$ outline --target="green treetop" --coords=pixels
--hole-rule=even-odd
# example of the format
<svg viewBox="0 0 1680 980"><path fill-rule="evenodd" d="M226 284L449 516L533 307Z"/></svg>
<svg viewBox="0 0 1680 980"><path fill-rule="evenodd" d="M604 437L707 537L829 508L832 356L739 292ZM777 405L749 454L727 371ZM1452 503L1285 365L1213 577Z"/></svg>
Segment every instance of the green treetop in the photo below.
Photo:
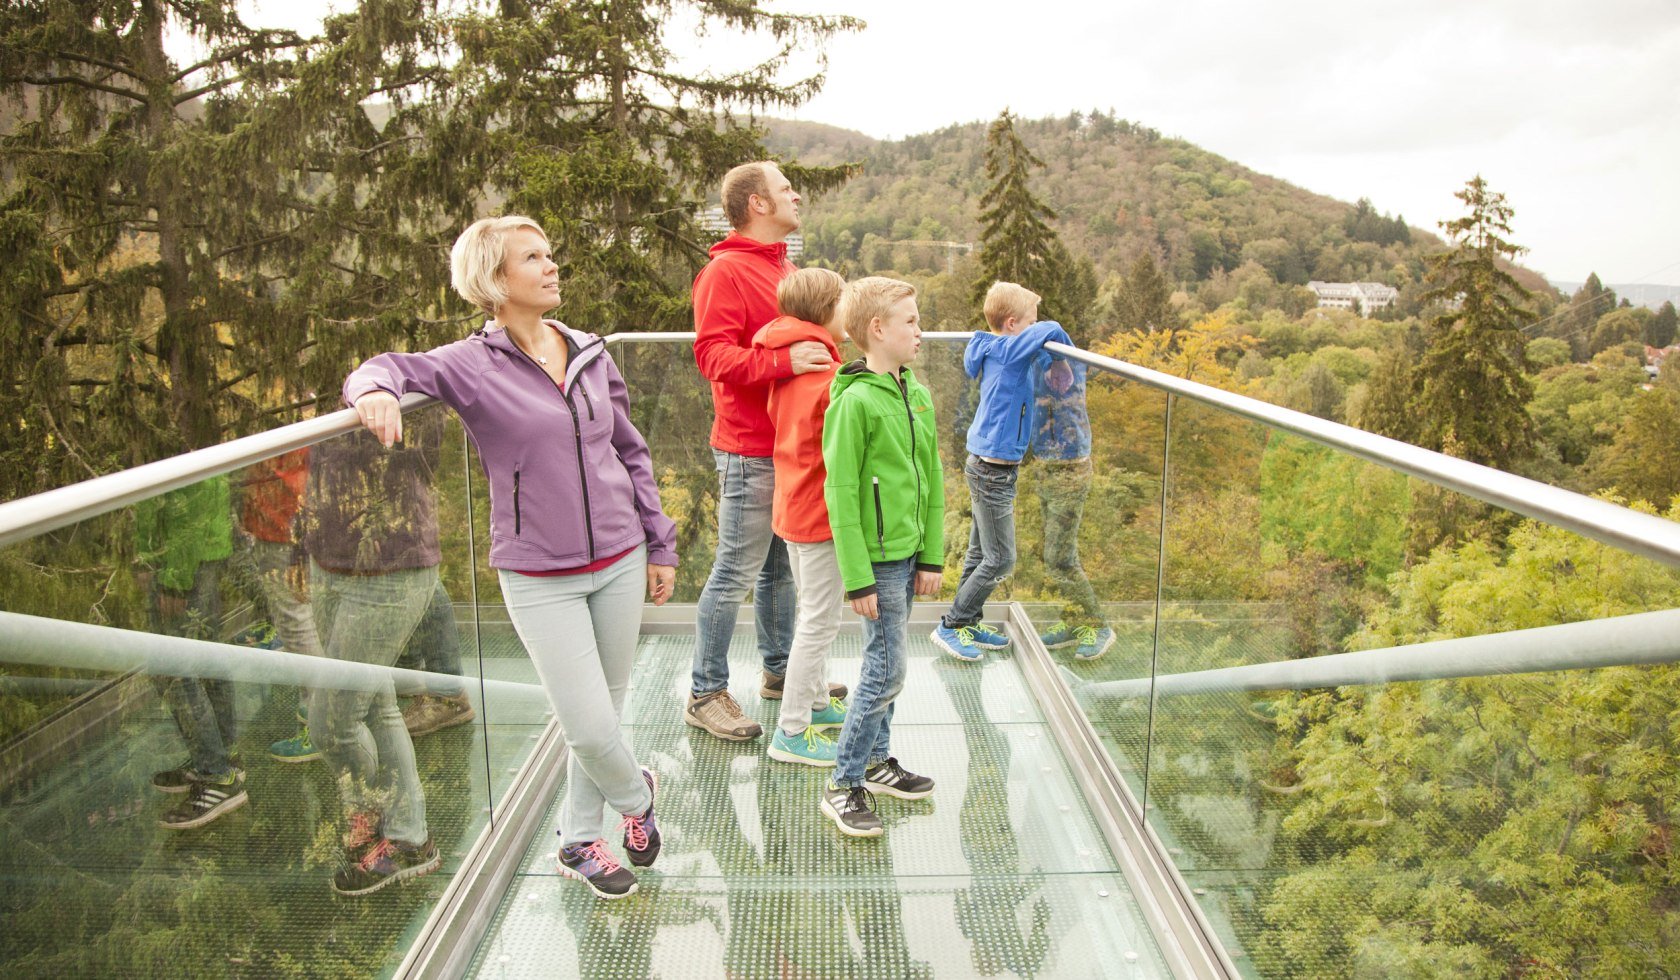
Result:
<svg viewBox="0 0 1680 980"><path fill-rule="evenodd" d="M1524 304L1531 296L1502 265L1525 250L1506 240L1512 210L1479 174L1455 195L1469 208L1467 215L1442 224L1454 248L1430 257L1431 288L1424 299L1441 303L1441 312L1431 320L1424 351L1417 364L1418 380L1413 404L1421 445L1496 467L1507 467L1530 448L1533 427L1527 409L1533 386L1526 374L1526 338L1520 328L1534 317Z"/></svg>

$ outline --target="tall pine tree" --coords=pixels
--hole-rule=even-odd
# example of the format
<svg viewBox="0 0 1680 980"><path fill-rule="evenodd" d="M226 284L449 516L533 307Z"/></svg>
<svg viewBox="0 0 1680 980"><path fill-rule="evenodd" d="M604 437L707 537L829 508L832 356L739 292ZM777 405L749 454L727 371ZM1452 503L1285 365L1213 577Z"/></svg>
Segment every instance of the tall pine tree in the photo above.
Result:
<svg viewBox="0 0 1680 980"><path fill-rule="evenodd" d="M1423 298L1440 303L1442 311L1430 321L1425 350L1418 363L1418 382L1414 408L1420 444L1480 463L1506 468L1530 448L1533 424L1527 409L1533 387L1526 373L1526 339L1520 328L1534 317L1524 304L1531 296L1500 263L1508 263L1525 249L1506 240L1512 211L1502 194L1490 190L1479 174L1455 195L1468 207L1467 215L1442 224L1454 248L1430 257L1431 288Z"/></svg>
<svg viewBox="0 0 1680 980"><path fill-rule="evenodd" d="M984 167L990 185L981 199L981 222L980 273L973 290L973 301L978 307L992 283L1000 280L1018 283L1042 295L1039 317L1076 325L1095 298L1095 274L1091 263L1075 261L1048 223L1056 214L1029 189L1031 171L1044 165L1025 145L1017 131L1015 119L1007 109L989 126Z"/></svg>

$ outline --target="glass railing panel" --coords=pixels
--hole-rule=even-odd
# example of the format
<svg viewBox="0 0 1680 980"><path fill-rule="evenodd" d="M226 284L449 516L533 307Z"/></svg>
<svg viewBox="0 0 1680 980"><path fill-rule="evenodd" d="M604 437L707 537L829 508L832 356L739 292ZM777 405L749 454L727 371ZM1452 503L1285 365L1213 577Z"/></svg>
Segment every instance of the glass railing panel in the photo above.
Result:
<svg viewBox="0 0 1680 980"><path fill-rule="evenodd" d="M474 578L466 519L465 439L453 417L435 408L406 416L404 442L387 452L362 432L186 487L0 551L5 630L0 631L0 879L0 969L9 975L375 974L394 967L491 813L488 764L515 764L530 743L503 739L486 726L477 635L471 614ZM435 854L438 868L400 888L391 872L425 870Z"/></svg>
<svg viewBox="0 0 1680 980"><path fill-rule="evenodd" d="M1666 871L1670 805L1659 773L1678 747L1667 723L1680 683L1669 665L1563 669L1601 655L1663 659L1663 612L1680 605L1680 575L1672 569L1206 406L1178 400L1170 439L1160 641L1153 691L1091 685L1085 700L1149 703L1152 713L1146 815L1236 961L1261 976L1582 973L1660 975L1676 969ZM1544 670L1436 680L1442 673L1517 670L1543 662ZM1471 646L1431 646L1463 637L1488 637ZM1554 629L1501 642L1499 633ZM1282 670L1259 682L1244 672Z"/></svg>

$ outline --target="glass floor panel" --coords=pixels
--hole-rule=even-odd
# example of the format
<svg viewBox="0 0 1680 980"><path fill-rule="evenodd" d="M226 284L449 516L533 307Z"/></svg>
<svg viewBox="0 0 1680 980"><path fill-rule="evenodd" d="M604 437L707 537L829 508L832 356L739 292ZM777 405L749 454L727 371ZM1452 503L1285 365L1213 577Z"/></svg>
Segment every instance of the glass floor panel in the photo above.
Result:
<svg viewBox="0 0 1680 980"><path fill-rule="evenodd" d="M555 800L473 961L472 974L481 977L969 977L979 975L1131 978L1169 976L1153 939L1015 663L1007 655L968 665L940 655L924 635L912 634L910 675L894 716L894 752L910 769L933 776L939 787L930 801L876 800L888 832L878 839L846 839L818 809L818 795L827 771L767 761L762 740L729 744L684 724L681 715L694 647L693 636L645 636L625 712L639 759L660 773L661 854L654 868L638 871L640 891L627 899L605 902L555 871ZM771 729L778 703L757 697L757 653L750 636L739 635L731 650L732 688L747 713ZM829 678L855 685L861 662L861 636L841 635L830 658Z"/></svg>
<svg viewBox="0 0 1680 980"><path fill-rule="evenodd" d="M337 862L336 791L324 763L286 764L268 758L268 742L295 734L296 693L291 688L239 685L240 737L250 803L195 831L169 831L157 826L159 814L185 797L161 794L148 785L153 771L180 763L186 752L165 708L142 678L143 700L112 733L96 739L0 803L0 976L377 976L394 970L489 817L487 766L499 791L535 745L530 733L541 731L542 713L502 711L488 727L479 721L415 739L415 753L426 794L428 826L444 859L440 871L360 899L339 898L328 879ZM485 627L485 650L501 650L504 660L486 660L486 674L499 679L532 682L535 676L510 628ZM470 676L474 657L463 662Z"/></svg>

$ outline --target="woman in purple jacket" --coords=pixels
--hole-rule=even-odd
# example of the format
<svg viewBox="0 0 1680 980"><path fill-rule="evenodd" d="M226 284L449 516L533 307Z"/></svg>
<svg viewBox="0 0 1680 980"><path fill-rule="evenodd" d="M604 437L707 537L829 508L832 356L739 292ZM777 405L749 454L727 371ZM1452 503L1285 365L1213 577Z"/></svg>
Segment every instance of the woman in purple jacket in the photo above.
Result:
<svg viewBox="0 0 1680 980"><path fill-rule="evenodd" d="M485 327L466 339L419 354L386 353L370 359L346 379L343 396L385 446L402 437L398 396L413 391L448 403L461 418L487 472L491 502L490 566L496 568L510 617L541 679L571 751L558 859L561 873L585 881L600 898L620 898L636 891L635 875L614 858L601 834L604 804L623 815L624 847L632 865L649 867L661 847L653 806L657 783L653 771L638 766L619 718L635 654L645 586L656 605L671 597L676 563L674 524L662 511L646 442L630 421L626 385L601 339L542 316L559 302L558 272L544 231L528 217L508 216L477 221L463 232L452 249L452 282L458 293L493 317Z"/></svg>

